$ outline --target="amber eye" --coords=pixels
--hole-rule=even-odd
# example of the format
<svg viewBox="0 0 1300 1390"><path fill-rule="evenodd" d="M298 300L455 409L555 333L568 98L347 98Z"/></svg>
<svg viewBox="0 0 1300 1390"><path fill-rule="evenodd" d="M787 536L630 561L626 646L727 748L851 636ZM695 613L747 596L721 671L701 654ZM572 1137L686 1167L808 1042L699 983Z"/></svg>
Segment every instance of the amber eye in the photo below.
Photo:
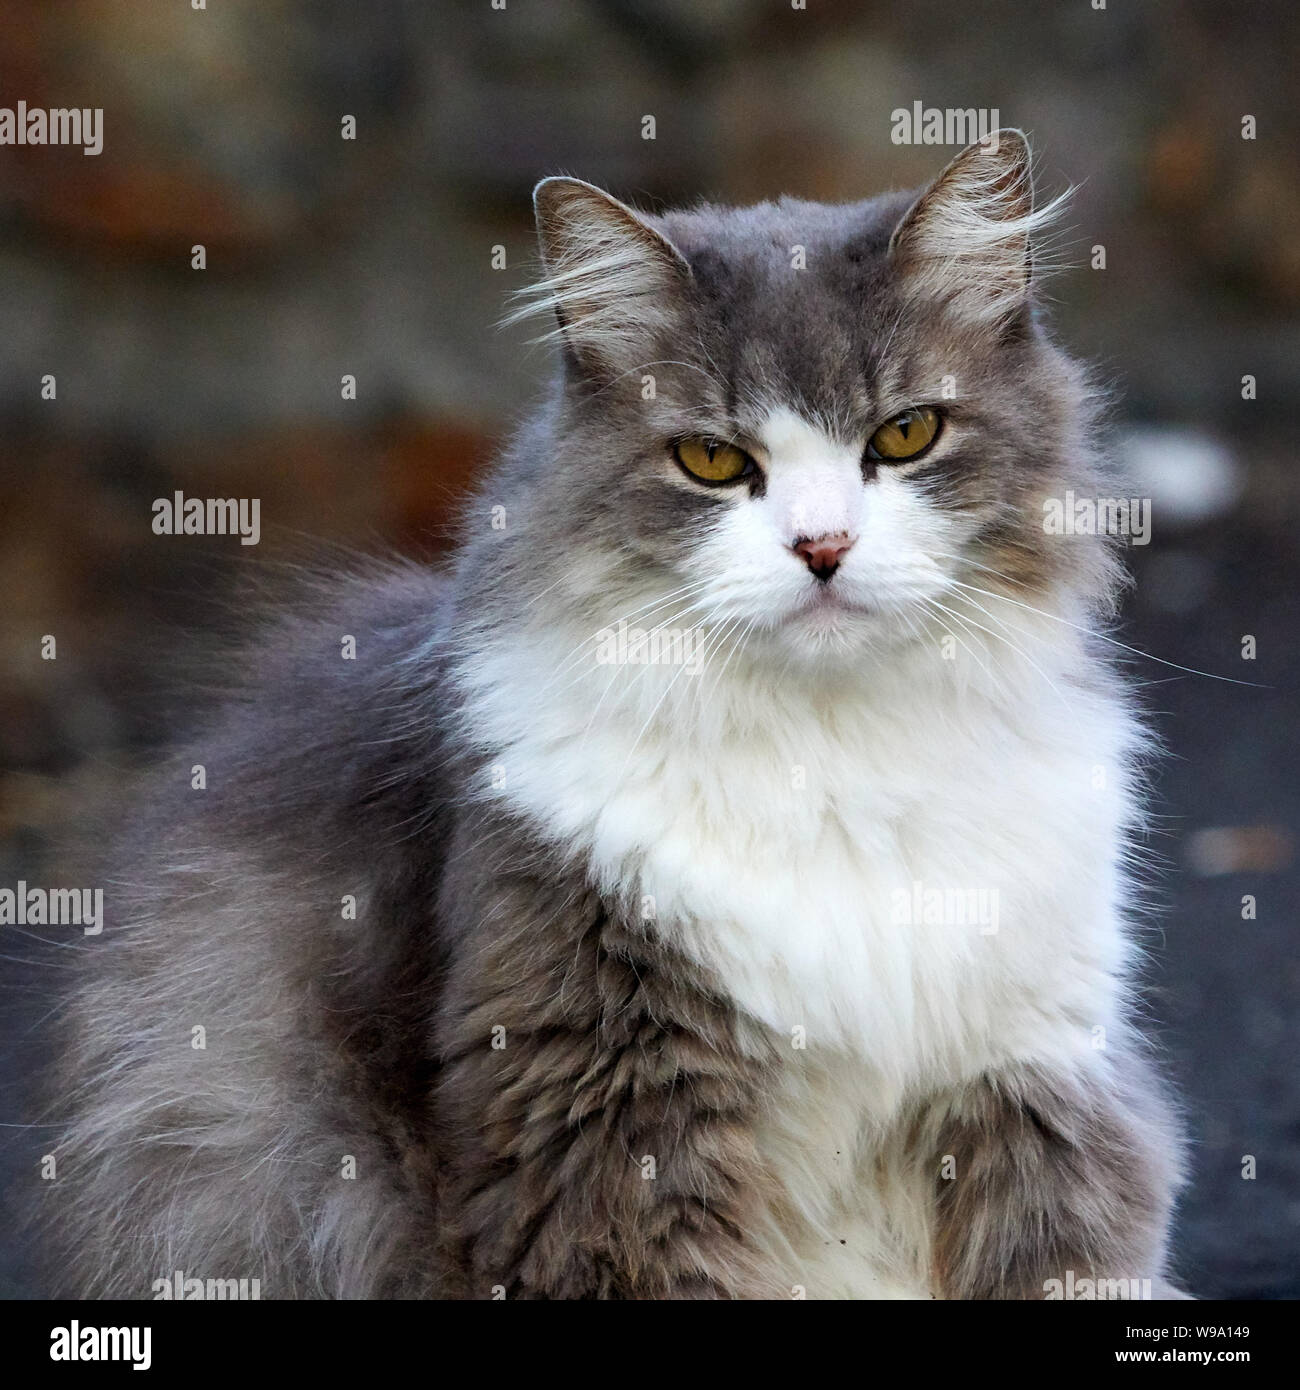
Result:
<svg viewBox="0 0 1300 1390"><path fill-rule="evenodd" d="M868 458L898 462L921 456L935 441L941 430L941 416L928 406L904 412L882 425L872 436L868 445Z"/></svg>
<svg viewBox="0 0 1300 1390"><path fill-rule="evenodd" d="M736 481L755 472L756 468L750 456L736 446L720 441L704 438L691 438L678 441L674 447L674 456L681 467L698 480L711 484L721 484Z"/></svg>

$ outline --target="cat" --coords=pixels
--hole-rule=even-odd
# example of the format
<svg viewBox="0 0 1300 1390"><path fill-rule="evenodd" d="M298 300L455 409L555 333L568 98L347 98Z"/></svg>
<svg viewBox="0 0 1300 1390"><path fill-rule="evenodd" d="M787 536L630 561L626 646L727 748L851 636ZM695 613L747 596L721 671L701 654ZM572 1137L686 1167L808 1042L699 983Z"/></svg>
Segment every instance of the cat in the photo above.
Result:
<svg viewBox="0 0 1300 1390"><path fill-rule="evenodd" d="M534 193L543 275L524 312L547 314L560 361L554 385L465 508L462 543L446 570L394 563L312 584L239 655L240 685L154 778L114 853L105 919L70 994L56 1103L65 1121L47 1216L56 1290L149 1298L157 1280L258 1278L264 1298L1047 1298L1092 1279L1113 1296L1183 1296L1167 1271L1168 1228L1183 1169L1180 1119L1135 1022L1134 859L1151 738L1092 633L1112 612L1123 572L1107 537L1048 535L1044 501L1103 485L1095 390L1043 327L1034 251L1058 204L1035 205L1026 139L1006 129L962 151L927 189L835 206L796 201L643 214L577 178L546 178Z"/></svg>

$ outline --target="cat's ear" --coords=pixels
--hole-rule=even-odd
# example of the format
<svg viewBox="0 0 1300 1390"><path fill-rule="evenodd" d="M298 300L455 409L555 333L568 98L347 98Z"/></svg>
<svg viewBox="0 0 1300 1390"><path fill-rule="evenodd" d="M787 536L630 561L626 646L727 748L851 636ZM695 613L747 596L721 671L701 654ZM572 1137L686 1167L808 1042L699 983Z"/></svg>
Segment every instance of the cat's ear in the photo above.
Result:
<svg viewBox="0 0 1300 1390"><path fill-rule="evenodd" d="M580 363L594 367L619 367L640 354L655 331L669 322L692 271L672 243L632 209L591 184L569 177L550 177L539 183L533 193L544 278L532 295L534 308L549 308L569 349Z"/></svg>
<svg viewBox="0 0 1300 1390"><path fill-rule="evenodd" d="M1022 131L1003 129L964 149L910 207L891 236L890 257L909 287L931 298L949 301L963 316L994 324L1015 316L1028 301L1033 262L1031 238L1057 212L1061 198L1036 211L1033 196L1030 147Z"/></svg>

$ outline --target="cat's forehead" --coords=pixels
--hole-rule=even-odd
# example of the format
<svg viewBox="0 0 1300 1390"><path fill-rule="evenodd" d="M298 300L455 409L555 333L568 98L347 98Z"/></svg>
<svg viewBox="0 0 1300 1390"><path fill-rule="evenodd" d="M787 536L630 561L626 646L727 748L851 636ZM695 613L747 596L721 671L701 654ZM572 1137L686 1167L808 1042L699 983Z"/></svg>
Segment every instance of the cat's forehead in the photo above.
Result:
<svg viewBox="0 0 1300 1390"><path fill-rule="evenodd" d="M723 374L734 415L740 420L784 406L836 424L836 433L854 433L875 407L880 350L897 320L897 304L887 266L888 239L914 196L905 192L853 204L833 205L788 199L744 208L705 208L666 214L655 223L690 263L702 313L692 332L707 347L709 371Z"/></svg>

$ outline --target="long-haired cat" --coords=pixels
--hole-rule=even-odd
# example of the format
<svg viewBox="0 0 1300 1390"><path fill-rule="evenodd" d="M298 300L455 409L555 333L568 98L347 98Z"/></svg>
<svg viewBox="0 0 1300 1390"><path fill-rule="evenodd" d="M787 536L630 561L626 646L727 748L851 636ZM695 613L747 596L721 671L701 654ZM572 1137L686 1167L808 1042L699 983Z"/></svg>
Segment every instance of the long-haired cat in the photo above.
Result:
<svg viewBox="0 0 1300 1390"><path fill-rule="evenodd" d="M67 1118L48 1202L59 1289L149 1298L156 1280L259 1278L263 1297L1043 1298L1094 1280L1101 1296L1168 1295L1165 1239L1180 1168L1179 1131L1134 1026L1131 855L1145 736L1092 636L1120 574L1105 537L1048 534L1043 504L1103 488L1086 381L1040 325L1031 244L1053 209L1033 207L1026 141L1006 130L960 154L928 189L839 207L794 201L646 215L571 177L544 180L535 196L544 274L538 297L560 348L557 381L467 509L461 550L445 576L411 564L322 583L268 622L238 660L242 683L155 778L112 861L103 934L86 943L55 1105Z"/></svg>

